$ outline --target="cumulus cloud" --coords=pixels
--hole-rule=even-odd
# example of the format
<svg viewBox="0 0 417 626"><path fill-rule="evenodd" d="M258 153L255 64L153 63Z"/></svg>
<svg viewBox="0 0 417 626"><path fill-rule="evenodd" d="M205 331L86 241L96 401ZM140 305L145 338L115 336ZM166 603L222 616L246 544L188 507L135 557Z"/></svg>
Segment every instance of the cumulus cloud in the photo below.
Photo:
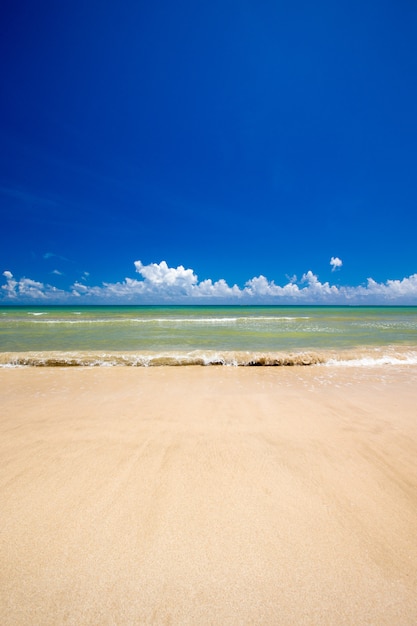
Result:
<svg viewBox="0 0 417 626"><path fill-rule="evenodd" d="M371 278L368 278L366 286L355 287L349 287L345 288L346 292L350 298L359 298L363 299L369 298L383 302L391 303L408 301L417 303L417 274L398 280L388 280L384 283L379 283Z"/></svg>
<svg viewBox="0 0 417 626"><path fill-rule="evenodd" d="M136 261L134 265L137 273L141 275L141 280L126 278L122 282L114 283L105 283L101 286L90 287L78 281L72 287L72 293L76 298L85 297L102 301L139 302L163 302L172 303L178 301L188 302L211 299L224 301L228 299L234 300L240 297L242 292L237 285L231 287L222 279L214 282L210 279L200 281L192 269L187 269L182 266L174 268L169 266L165 261L145 265L140 261Z"/></svg>
<svg viewBox="0 0 417 626"><path fill-rule="evenodd" d="M176 268L170 268L164 260L160 264L153 263L147 266L143 265L141 261L135 261L136 270L144 279L142 284L144 292L151 294L163 294L167 296L185 296L191 298L205 298L212 297L216 298L239 297L240 293L239 289L235 284L232 288L223 279L213 282L210 278L199 282L198 277L192 269L186 269L181 265Z"/></svg>
<svg viewBox="0 0 417 626"><path fill-rule="evenodd" d="M332 271L336 271L335 270L340 268L343 264L341 259L337 257L331 257L330 264L332 267Z"/></svg>
<svg viewBox="0 0 417 626"><path fill-rule="evenodd" d="M10 271L6 271L2 273L6 280L6 284L2 285L2 289L6 294L6 299L16 301L16 303L30 301L60 300L68 298L68 294L66 292L48 284L42 283L29 278L23 278L16 280Z"/></svg>
<svg viewBox="0 0 417 626"><path fill-rule="evenodd" d="M335 286L331 286L328 282L322 283L313 272L310 270L302 276L301 280L298 285L295 277L292 277L288 283L283 286L276 285L274 281L270 281L262 275L254 278L247 282L242 293L250 296L254 299L274 299L278 303L298 303L317 302L325 303L330 300L339 296L339 289Z"/></svg>
<svg viewBox="0 0 417 626"><path fill-rule="evenodd" d="M192 269L186 269L181 265L176 268L169 267L165 261L158 263L152 263L149 265L143 265L141 261L136 261L134 264L137 272L143 277L146 288L152 291L156 290L168 294L173 292L177 295L191 295L194 286L198 285L198 278Z"/></svg>
<svg viewBox="0 0 417 626"><path fill-rule="evenodd" d="M242 287L235 285L231 286L223 279L216 281L209 279L200 280L194 271L183 266L171 267L164 261L147 265L138 260L134 264L139 279L126 277L123 281L92 286L86 284L87 272L67 291L27 278L16 279L10 271L2 272L6 282L1 288L0 302L31 303L40 302L61 303L135 303L139 304L180 303L211 303L326 304L417 304L417 274L398 280L390 280L380 284L370 277L365 284L357 286L338 286L322 281L310 269L298 281L295 276L287 278L288 282L281 286L261 275L252 278ZM332 258L334 267L340 267L341 263L340 259Z"/></svg>
<svg viewBox="0 0 417 626"><path fill-rule="evenodd" d="M4 270L3 275L6 279L6 284L2 286L2 291L3 289L6 293L8 298L14 298L16 295L16 287L17 283L14 279L13 274L9 271L5 271Z"/></svg>
<svg viewBox="0 0 417 626"><path fill-rule="evenodd" d="M274 281L270 281L262 275L261 275L246 282L243 293L256 299L259 297L263 298L268 297L292 297L296 299L300 298L300 290L297 284L292 280L283 287L276 285Z"/></svg>

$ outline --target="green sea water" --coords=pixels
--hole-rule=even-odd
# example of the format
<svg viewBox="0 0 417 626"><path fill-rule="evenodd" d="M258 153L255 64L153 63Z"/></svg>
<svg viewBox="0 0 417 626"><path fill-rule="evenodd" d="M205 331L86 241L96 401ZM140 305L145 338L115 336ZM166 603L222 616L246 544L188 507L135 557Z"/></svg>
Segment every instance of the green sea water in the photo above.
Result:
<svg viewBox="0 0 417 626"><path fill-rule="evenodd" d="M133 306L51 307L0 307L0 352L6 362L10 362L10 353L16 354L49 353L77 353L81 365L83 356L112 353L126 354L138 364L142 355L170 355L186 362L186 354L206 354L208 363L212 355L240 353L263 355L272 353L289 354L313 351L317 354L344 354L348 351L385 351L411 354L417 351L417 307L413 307L247 306Z"/></svg>

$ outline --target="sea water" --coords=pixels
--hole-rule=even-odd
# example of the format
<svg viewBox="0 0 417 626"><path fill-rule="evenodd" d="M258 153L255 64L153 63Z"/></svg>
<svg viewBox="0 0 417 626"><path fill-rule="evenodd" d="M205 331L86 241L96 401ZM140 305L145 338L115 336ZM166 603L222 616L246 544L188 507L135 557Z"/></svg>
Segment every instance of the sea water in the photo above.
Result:
<svg viewBox="0 0 417 626"><path fill-rule="evenodd" d="M0 362L1 366L32 365L179 365L186 364L277 365L328 363L372 364L379 363L404 363L417 364L417 307L247 306L129 306L0 307Z"/></svg>

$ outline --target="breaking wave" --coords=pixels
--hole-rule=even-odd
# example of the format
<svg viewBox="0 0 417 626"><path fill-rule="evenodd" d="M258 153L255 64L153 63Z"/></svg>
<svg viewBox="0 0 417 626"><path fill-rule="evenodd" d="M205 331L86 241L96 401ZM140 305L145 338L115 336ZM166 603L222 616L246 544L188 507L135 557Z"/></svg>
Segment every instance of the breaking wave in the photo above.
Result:
<svg viewBox="0 0 417 626"><path fill-rule="evenodd" d="M12 319L13 323L45 325L65 325L90 324L94 325L109 324L143 324L148 325L152 324L163 325L215 325L252 324L260 322L272 323L289 322L311 319L307 316L250 316L222 317L134 317L119 318L117 317L106 318L56 319L43 319L39 317L47 314L43 312L29 312L30 318ZM74 311L73 315L80 315L82 314Z"/></svg>
<svg viewBox="0 0 417 626"><path fill-rule="evenodd" d="M0 353L0 368L31 367L118 367L193 366L222 366L245 367L257 366L265 367L308 366L320 365L330 367L372 367L406 365L417 365L417 351L396 349L383 353L379 350L357 351L353 350L336 353L335 351L277 353L271 352L219 351L157 352L60 352L56 351L44 352L8 352Z"/></svg>
<svg viewBox="0 0 417 626"><path fill-rule="evenodd" d="M384 365L417 365L417 353L398 357L393 356L369 357L364 356L360 358L344 359L339 360L335 359L330 359L323 364L327 366L352 367L372 367Z"/></svg>

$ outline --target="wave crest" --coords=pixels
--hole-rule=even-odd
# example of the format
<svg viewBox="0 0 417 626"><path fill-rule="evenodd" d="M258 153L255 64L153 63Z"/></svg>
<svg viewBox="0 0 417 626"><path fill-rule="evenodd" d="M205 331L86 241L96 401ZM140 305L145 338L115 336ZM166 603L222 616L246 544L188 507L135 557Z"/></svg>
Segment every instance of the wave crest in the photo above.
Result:
<svg viewBox="0 0 417 626"><path fill-rule="evenodd" d="M309 351L284 353L272 352L212 351L166 352L75 352L8 352L0 353L0 368L20 367L117 367L195 366L276 367L324 365L329 366L364 367L394 365L417 365L417 351L394 349L383 351L370 349L358 351L353 350L340 352L330 351L313 352Z"/></svg>

